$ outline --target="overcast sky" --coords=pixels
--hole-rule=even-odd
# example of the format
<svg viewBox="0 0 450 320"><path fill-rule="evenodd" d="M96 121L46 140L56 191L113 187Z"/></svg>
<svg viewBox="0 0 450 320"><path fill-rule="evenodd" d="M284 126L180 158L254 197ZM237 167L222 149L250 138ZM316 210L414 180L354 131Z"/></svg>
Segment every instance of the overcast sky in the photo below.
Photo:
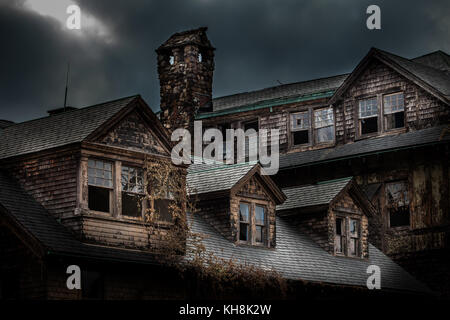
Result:
<svg viewBox="0 0 450 320"><path fill-rule="evenodd" d="M159 110L159 86L156 68L156 48L173 33L202 26L208 26L208 37L216 48L214 84L213 96L215 97L288 83L350 72L372 46L410 58L437 50L450 51L450 0L409 1L337 0L276 0L179 0L175 1L135 0L130 1L94 0L0 0L0 118L18 122L44 116L47 110L63 106L66 69L69 60L71 68L69 84L68 105L79 107L140 93L154 111ZM68 30L65 25L67 17L66 9L72 3L81 7L82 30ZM366 27L366 9L372 3L381 7L381 30L370 31Z"/></svg>

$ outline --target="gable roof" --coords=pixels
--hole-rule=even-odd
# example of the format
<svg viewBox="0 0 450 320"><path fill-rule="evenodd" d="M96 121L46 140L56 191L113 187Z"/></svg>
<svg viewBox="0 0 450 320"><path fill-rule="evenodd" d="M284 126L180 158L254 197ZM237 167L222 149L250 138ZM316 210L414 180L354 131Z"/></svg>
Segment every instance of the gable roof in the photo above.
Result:
<svg viewBox="0 0 450 320"><path fill-rule="evenodd" d="M344 74L329 77L287 84L276 86L254 91L241 93L233 95L215 98L212 101L213 111L198 114L195 118L200 119L228 114L241 112L285 104L322 98L326 98L331 97L334 91L341 85L348 75Z"/></svg>
<svg viewBox="0 0 450 320"><path fill-rule="evenodd" d="M372 59L377 59L390 67L408 79L412 81L442 101L448 104L450 100L450 77L446 72L436 69L425 64L410 60L376 48L371 48L367 55L365 56L337 90L331 98L329 103L332 104L339 100L343 94L365 69L365 68Z"/></svg>
<svg viewBox="0 0 450 320"><path fill-rule="evenodd" d="M36 152L81 142L96 134L105 127L110 127L118 121L118 116L140 104L142 110L148 109L146 113L151 117L156 118L148 107L139 95L132 96L110 101L95 105L73 110L42 118L11 125L1 131L0 136L0 159L12 157ZM159 121L155 121L155 130L165 145L170 146L164 136L165 134Z"/></svg>
<svg viewBox="0 0 450 320"><path fill-rule="evenodd" d="M322 182L315 184L292 187L282 189L287 198L284 203L276 207L276 211L284 210L329 204L349 183L352 179L352 177L348 177L346 178Z"/></svg>
<svg viewBox="0 0 450 320"><path fill-rule="evenodd" d="M224 191L231 191L236 186L247 181L252 175L257 174L260 176L263 183L271 193L276 203L281 203L285 200L285 196L275 183L268 176L259 174L263 170L257 162L247 162L229 165L219 162L207 162L209 163L193 164L188 168L187 182L187 186L189 194L194 195L206 194Z"/></svg>
<svg viewBox="0 0 450 320"><path fill-rule="evenodd" d="M410 60L420 63L434 68L443 71L447 71L448 75L450 71L450 55L449 55L441 50L437 50L439 51L432 52L412 59Z"/></svg>
<svg viewBox="0 0 450 320"><path fill-rule="evenodd" d="M398 134L361 140L354 142L329 148L298 152L291 153L280 155L280 170L309 165L313 164L317 164L379 153L383 153L401 149L415 148L428 145L449 143L450 139L450 132L447 125L442 125L425 129Z"/></svg>
<svg viewBox="0 0 450 320"><path fill-rule="evenodd" d="M287 279L327 283L331 284L356 286L365 288L368 275L366 271L369 265L378 265L381 270L381 290L391 289L425 293L430 293L429 289L424 285L416 280L404 270L371 244L369 244L369 259L357 259L334 256L324 250L308 236L292 226L286 218L276 217L276 247L272 249L248 246L237 246L220 234L199 215L194 215L191 219L191 227L193 232L204 236L202 242L207 253L226 261L232 260L237 263L251 265L268 270L274 270Z"/></svg>
<svg viewBox="0 0 450 320"><path fill-rule="evenodd" d="M44 253L85 257L90 258L102 259L126 262L133 262L153 264L158 264L155 255L147 252L91 245L83 243L75 239L68 229L58 222L39 204L27 193L19 186L15 180L0 170L0 215L6 215L24 230L28 232L42 247Z"/></svg>

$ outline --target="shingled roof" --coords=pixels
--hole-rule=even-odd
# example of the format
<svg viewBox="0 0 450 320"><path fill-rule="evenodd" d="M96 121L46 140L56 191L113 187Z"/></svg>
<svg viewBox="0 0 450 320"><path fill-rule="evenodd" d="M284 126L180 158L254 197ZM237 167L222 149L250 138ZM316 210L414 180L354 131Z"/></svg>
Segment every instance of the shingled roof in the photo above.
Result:
<svg viewBox="0 0 450 320"><path fill-rule="evenodd" d="M325 181L320 183L294 187L284 188L283 191L287 198L284 203L276 207L277 211L298 208L323 205L328 204L344 189L347 184L351 181L352 177L329 181Z"/></svg>
<svg viewBox="0 0 450 320"><path fill-rule="evenodd" d="M193 164L188 168L187 183L188 189L191 194L196 194L209 193L226 190L229 190L251 170L257 165L256 162L249 162L247 163L242 163L230 165L219 163L211 163Z"/></svg>
<svg viewBox="0 0 450 320"><path fill-rule="evenodd" d="M375 49L383 56L393 61L400 66L441 93L448 99L450 98L450 76L445 72L432 67L424 63L419 63L416 59L416 61L407 59L391 53L379 49Z"/></svg>
<svg viewBox="0 0 450 320"><path fill-rule="evenodd" d="M266 108L272 105L279 105L287 103L324 97L330 97L333 93L343 82L346 78L347 74L305 81L287 84L271 87L265 89L241 93L233 95L216 98L212 99L213 112L199 114L196 118L200 119L230 113L234 113L261 108Z"/></svg>
<svg viewBox="0 0 450 320"><path fill-rule="evenodd" d="M447 125L439 126L410 132L362 140L330 148L299 152L280 155L280 169L285 169L313 164L317 164L327 162L373 154L380 152L388 152L394 150L401 149L414 148L426 145L445 143L450 142L450 132Z"/></svg>
<svg viewBox="0 0 450 320"><path fill-rule="evenodd" d="M442 71L446 71L448 75L450 71L450 56L446 53L440 50L433 52L415 58L410 60L435 68Z"/></svg>
<svg viewBox="0 0 450 320"><path fill-rule="evenodd" d="M1 131L0 136L0 159L21 155L80 142L90 135L96 129L106 122L121 110L127 106L135 99L140 96L137 95L129 97L123 98L87 107L69 111L42 118L11 125Z"/></svg>
<svg viewBox="0 0 450 320"><path fill-rule="evenodd" d="M308 236L289 224L285 218L276 217L276 247L272 249L248 246L237 246L218 233L215 229L199 216L195 215L192 219L192 232L205 236L202 243L205 247L206 254L211 254L217 258L227 261L232 260L237 263L251 265L268 270L274 270L284 277L290 279L341 285L365 287L368 276L366 270L369 265L378 265L381 270L381 289L389 289L428 293L430 292L428 288L416 280L404 270L371 244L369 244L369 259L357 259L334 256L324 250Z"/></svg>

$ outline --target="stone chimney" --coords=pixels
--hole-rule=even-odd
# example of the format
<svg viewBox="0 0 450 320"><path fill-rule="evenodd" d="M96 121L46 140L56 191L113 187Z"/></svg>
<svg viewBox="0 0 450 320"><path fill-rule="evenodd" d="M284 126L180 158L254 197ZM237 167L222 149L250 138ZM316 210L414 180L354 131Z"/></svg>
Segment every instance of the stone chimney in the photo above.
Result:
<svg viewBox="0 0 450 320"><path fill-rule="evenodd" d="M211 110L212 86L214 66L214 48L211 44L206 35L207 27L197 29L186 31L174 34L156 50L158 62L158 71L160 83L160 106L161 110L160 117L161 121L166 128L170 131L183 127L191 129L192 127L195 115L199 110L204 111Z"/></svg>

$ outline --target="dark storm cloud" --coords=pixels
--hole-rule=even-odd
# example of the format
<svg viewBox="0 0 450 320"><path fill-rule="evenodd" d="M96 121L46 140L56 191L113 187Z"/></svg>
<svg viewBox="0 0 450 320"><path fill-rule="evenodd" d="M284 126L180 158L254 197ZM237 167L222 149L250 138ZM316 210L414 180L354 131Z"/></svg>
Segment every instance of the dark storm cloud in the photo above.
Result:
<svg viewBox="0 0 450 320"><path fill-rule="evenodd" d="M214 80L214 97L276 85L280 82L285 83L350 72L372 45L410 58L438 49L450 52L449 35L450 5L448 1L327 1L323 0L307 1L182 0L176 1L104 1L78 0L83 14L91 14L108 28L112 41L93 34L81 37L73 36L68 30L62 30L60 22L53 18L40 15L26 8L22 0L0 4L0 35L3 43L0 52L0 117L20 121L45 115L47 109L62 105L67 60L71 63L69 105L81 106L140 92L154 110L158 110L159 96L155 49L174 32L201 26L209 26L208 36L216 48L216 68ZM370 31L365 28L366 9L371 3L381 6L382 31Z"/></svg>

